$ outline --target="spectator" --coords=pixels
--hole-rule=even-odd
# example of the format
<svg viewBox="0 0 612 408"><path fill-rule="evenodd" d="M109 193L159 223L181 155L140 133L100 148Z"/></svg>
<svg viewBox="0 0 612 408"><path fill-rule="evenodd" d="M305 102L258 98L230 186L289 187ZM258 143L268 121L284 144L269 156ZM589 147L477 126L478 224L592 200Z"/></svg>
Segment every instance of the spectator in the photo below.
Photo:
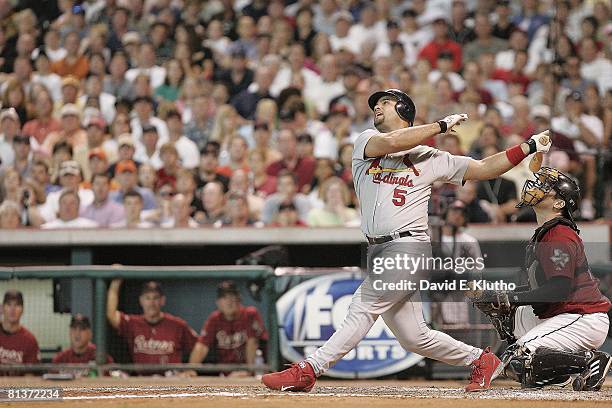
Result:
<svg viewBox="0 0 612 408"><path fill-rule="evenodd" d="M145 125L142 130L142 134L141 143L138 143L134 156L137 161L143 164L148 164L157 170L161 169L164 166L160 156L160 139L157 128L152 125Z"/></svg>
<svg viewBox="0 0 612 408"><path fill-rule="evenodd" d="M596 116L584 114L583 99L581 93L573 92L566 97L565 102L565 111L563 115L556 117L551 120L551 129L566 136L572 140L575 150L580 156L582 163L582 173L585 179L582 191L581 208L581 216L586 219L590 219L594 218L595 214L593 203L593 195L597 174L595 159L595 155L602 144L604 136L603 131L603 122Z"/></svg>
<svg viewBox="0 0 612 408"><path fill-rule="evenodd" d="M166 76L166 69L160 66L156 65L156 58L155 49L152 43L144 43L140 45L138 56L138 62L137 66L128 70L125 75L126 79L133 83L140 74L144 74L150 78L150 84L155 89L164 84Z"/></svg>
<svg viewBox="0 0 612 408"><path fill-rule="evenodd" d="M116 172L116 167L119 162L127 160L133 161L137 168L140 167L140 163L134 160L135 148L134 142L130 133L122 133L117 139L117 161L109 166L108 170L111 176L115 176Z"/></svg>
<svg viewBox="0 0 612 408"><path fill-rule="evenodd" d="M464 185L457 188L456 193L456 198L462 202L467 206L466 213L468 219L473 223L488 223L492 220L487 213L482 207L477 195L477 183L468 180Z"/></svg>
<svg viewBox="0 0 612 408"><path fill-rule="evenodd" d="M289 227L305 227L307 224L300 220L299 214L297 209L295 205L291 202L281 204L275 217L273 222L268 226L273 227L280 227L284 228Z"/></svg>
<svg viewBox="0 0 612 408"><path fill-rule="evenodd" d="M353 37L349 35L349 33L354 21L352 14L344 9L335 13L333 17L334 25L334 31L329 38L331 48L334 52L338 52L341 49L347 49L356 54L360 51L360 44L354 42Z"/></svg>
<svg viewBox="0 0 612 408"><path fill-rule="evenodd" d="M451 20L449 26L449 38L453 41L463 46L475 40L476 34L473 29L473 19L468 18L467 8L464 0L453 0L451 8Z"/></svg>
<svg viewBox="0 0 612 408"><path fill-rule="evenodd" d="M463 50L463 62L477 61L481 54L486 53L496 54L501 51L507 48L507 42L492 35L493 28L487 14L482 13L478 13L475 18L475 23L474 30L476 34L476 39L468 43Z"/></svg>
<svg viewBox="0 0 612 408"><path fill-rule="evenodd" d="M99 111L100 111L103 118L107 123L111 123L116 115L115 105L116 101L116 96L103 91L103 87L102 76L90 73L85 82L85 92L79 99L82 106L84 106L88 103L92 103L92 100L95 101Z"/></svg>
<svg viewBox="0 0 612 408"><path fill-rule="evenodd" d="M483 209L487 212L493 223L504 223L509 221L511 216L517 212L516 205L518 203L516 185L508 179L503 177L499 177L491 180L480 181L478 185L477 194L478 198ZM484 158L491 156L499 152L496 147L491 146L483 151Z"/></svg>
<svg viewBox="0 0 612 408"><path fill-rule="evenodd" d="M32 76L32 83L38 83L45 86L50 96L52 96L52 101L56 101L60 100L62 95L61 91L62 83L62 78L51 70L51 62L49 57L44 51L40 51L35 59L35 66L36 70Z"/></svg>
<svg viewBox="0 0 612 408"><path fill-rule="evenodd" d="M279 133L278 142L278 147L283 159L269 165L266 173L277 178L282 170L287 170L297 176L297 187L298 191L302 191L303 187L310 184L314 175L315 165L315 161L311 158L299 158L297 155L297 141L294 132L290 130L284 130Z"/></svg>
<svg viewBox="0 0 612 408"><path fill-rule="evenodd" d="M166 364L181 363L183 355L191 352L197 340L197 335L184 320L162 311L166 301L161 285L157 282L151 281L144 284L141 290L139 300L143 313L138 315L128 315L118 310L119 302L119 292L122 283L122 279L114 279L110 284L107 296L107 318L110 324L127 343L133 363L138 364Z"/></svg>
<svg viewBox="0 0 612 408"><path fill-rule="evenodd" d="M436 90L436 98L428 113L428 121L434 121L449 115L460 111L461 109L459 105L453 100L453 92L452 85L449 79L442 77L436 82L435 88Z"/></svg>
<svg viewBox="0 0 612 408"><path fill-rule="evenodd" d="M447 78L451 83L454 92L459 92L463 90L465 86L463 77L459 74L453 71L452 65L453 63L453 54L447 51L439 53L437 60L437 69L430 72L428 76L428 81L431 83L435 83L442 77Z"/></svg>
<svg viewBox="0 0 612 408"><path fill-rule="evenodd" d="M549 17L539 13L538 9L539 3L535 0L521 0L521 13L512 18L512 22L520 29L528 33L529 41L531 42L539 28L543 26L549 22Z"/></svg>
<svg viewBox="0 0 612 408"><path fill-rule="evenodd" d="M253 71L248 68L248 61L244 50L239 47L235 47L231 53L231 62L229 70L221 70L215 78L216 80L226 84L231 98L246 90L253 81L255 75Z"/></svg>
<svg viewBox="0 0 612 408"><path fill-rule="evenodd" d="M175 194L171 200L171 218L162 221L159 225L163 228L196 228L200 225L189 215L192 213L192 209L190 205L191 201L184 194Z"/></svg>
<svg viewBox="0 0 612 408"><path fill-rule="evenodd" d="M219 144L216 142L208 142L201 153L199 170L198 175L198 188L203 188L207 183L215 181L220 182L223 188L223 191L227 191L229 183L229 178L217 172L218 166L218 159L220 148Z"/></svg>
<svg viewBox="0 0 612 408"><path fill-rule="evenodd" d="M26 104L27 103L25 91L23 85L15 79L5 82L1 88L2 90L2 106L8 108L13 108L19 117L19 122L24 123L28 120L28 114Z"/></svg>
<svg viewBox="0 0 612 408"><path fill-rule="evenodd" d="M124 195L129 191L135 190L140 194L143 200L143 210L151 210L156 207L154 194L149 188L137 186L138 178L137 174L138 170L135 163L130 160L124 160L117 163L115 170L117 180L119 185L119 189L110 193L110 196L113 201L120 204L124 201Z"/></svg>
<svg viewBox="0 0 612 408"><path fill-rule="evenodd" d="M177 173L180 168L179 157L176 147L171 143L167 143L162 145L159 151L159 156L161 159L163 165L157 172L157 178L156 189L165 184L170 184L174 187L176 183L176 177Z"/></svg>
<svg viewBox="0 0 612 408"><path fill-rule="evenodd" d="M259 226L257 222L250 216L251 212L247 196L238 192L233 192L230 190L226 206L226 217L223 223L224 226L235 227Z"/></svg>
<svg viewBox="0 0 612 408"><path fill-rule="evenodd" d="M319 190L319 197L324 203L324 208L313 208L308 214L308 225L313 227L350 226L358 226L360 223L357 211L348 207L351 197L347 186L339 177L332 177L323 182Z"/></svg>
<svg viewBox="0 0 612 408"><path fill-rule="evenodd" d="M111 177L106 173L94 173L92 180L92 189L94 196L93 202L82 211L81 216L90 220L94 221L101 227L108 227L112 224L120 223L125 217L125 210L123 206L112 200L109 196Z"/></svg>
<svg viewBox="0 0 612 408"><path fill-rule="evenodd" d="M129 66L128 58L124 51L119 51L114 53L109 66L109 75L104 76L103 85L103 92L116 96L117 99L131 99L135 96L132 84L125 76ZM111 39L112 37L113 33L111 33Z"/></svg>
<svg viewBox="0 0 612 408"><path fill-rule="evenodd" d="M50 93L44 88L37 93L34 103L35 113L35 118L25 123L23 129L23 133L32 136L34 142L35 140L35 149L39 146L43 144L47 136L51 133L61 131L61 122L52 116L53 108L53 99Z"/></svg>
<svg viewBox="0 0 612 408"><path fill-rule="evenodd" d="M256 71L253 84L246 89L237 94L231 99L231 103L241 117L250 120L254 118L256 106L259 101L266 98L271 98L270 89L275 74L270 67L261 64Z"/></svg>
<svg viewBox="0 0 612 408"><path fill-rule="evenodd" d="M79 211L80 201L79 194L73 190L63 190L59 197L59 203L58 218L47 222L41 225L41 228L46 229L63 229L86 228L94 228L99 226L95 221L85 218L79 216Z"/></svg>
<svg viewBox="0 0 612 408"><path fill-rule="evenodd" d="M251 171L253 182L253 187L256 195L264 198L273 193L276 192L276 177L268 175L266 171L265 154L260 150L252 150L249 154L249 167Z"/></svg>
<svg viewBox="0 0 612 408"><path fill-rule="evenodd" d="M0 335L0 364L34 364L40 362L40 355L38 343L34 335L20 323L24 308L23 294L17 290L7 290L4 294L2 306L2 317Z"/></svg>
<svg viewBox="0 0 612 408"><path fill-rule="evenodd" d="M277 193L273 194L266 198L262 214L262 220L265 224L269 224L273 222L282 204L293 203L298 210L300 220L305 220L310 209L310 204L308 199L305 195L298 193L296 176L288 170L283 170L278 173L277 180Z"/></svg>
<svg viewBox="0 0 612 408"><path fill-rule="evenodd" d="M51 64L51 70L55 73L62 77L65 77L71 75L80 80L84 79L87 75L89 68L89 64L87 58L80 53L80 40L78 32L71 32L66 35L64 42L64 47L66 51L66 54L64 58Z"/></svg>
<svg viewBox="0 0 612 408"><path fill-rule="evenodd" d="M152 165L148 164L143 164L138 167L138 172L137 181L140 186L148 189L155 192L157 188L157 171Z"/></svg>
<svg viewBox="0 0 612 408"><path fill-rule="evenodd" d="M320 81L315 82L304 89L304 97L313 101L319 115L324 115L328 113L330 103L334 98L343 94L345 90L340 73L336 56L333 54L326 54L321 58L320 65L321 72Z"/></svg>
<svg viewBox="0 0 612 408"><path fill-rule="evenodd" d="M132 131L132 135L138 143L143 143L144 129L154 127L159 137L159 143L161 144L166 143L169 138L167 124L159 118L153 115L153 99L148 95L140 95L135 98L133 102L135 117L131 120L130 124Z"/></svg>
<svg viewBox="0 0 612 408"><path fill-rule="evenodd" d="M41 146L44 151L50 154L55 144L64 141L72 148L74 152L80 149L86 149L82 152L85 153L87 146L87 134L81 127L80 121L81 113L78 107L73 104L66 104L61 109L60 115L61 117L61 130L49 134ZM86 155L76 159L82 167L87 165L86 160Z"/></svg>
<svg viewBox="0 0 612 408"><path fill-rule="evenodd" d="M116 228L150 228L154 227L154 223L144 220L143 219L142 214L144 205L142 195L138 192L134 190L129 190L123 196L123 204L125 211L125 219L117 223L111 224L111 227Z"/></svg>
<svg viewBox="0 0 612 408"><path fill-rule="evenodd" d="M21 218L21 212L19 204L13 201L8 199L4 199L0 205L0 229L16 229L22 227Z"/></svg>
<svg viewBox="0 0 612 408"><path fill-rule="evenodd" d="M45 203L38 207L38 211L44 220L48 222L54 220L57 216L59 208L59 198L64 190L72 190L78 192L80 203L83 209L93 202L94 197L93 192L89 189L78 187L83 180L81 173L79 163L69 160L61 163L59 170L59 180L62 190L54 192L48 194ZM77 212L78 215L78 207Z"/></svg>
<svg viewBox="0 0 612 408"><path fill-rule="evenodd" d="M268 337L262 318L256 308L251 306L242 306L239 292L234 282L226 281L220 283L217 289L217 310L210 314L203 326L189 359L189 363L201 363L211 352L216 358L215 364L255 364L256 351L263 345L259 343L267 341Z"/></svg>
<svg viewBox="0 0 612 408"><path fill-rule="evenodd" d="M185 136L196 144L199 150L203 149L206 144L209 140L212 130L214 119L211 113L212 109L211 108L210 97L203 95L199 95L194 98L191 110L191 119L185 124L184 131Z"/></svg>
<svg viewBox="0 0 612 408"><path fill-rule="evenodd" d="M216 225L221 223L225 215L225 203L224 188L222 183L218 181L209 181L202 189L202 195L203 211L197 218L200 223L206 225Z"/></svg>
<svg viewBox="0 0 612 408"><path fill-rule="evenodd" d="M230 179L234 171L241 169L247 172L249 171L248 162L248 147L247 143L243 137L236 135L229 142L228 154L229 158L229 162L227 165L216 168L217 173Z"/></svg>
<svg viewBox="0 0 612 408"><path fill-rule="evenodd" d="M61 187L53 184L50 181L50 177L49 166L46 161L42 160L35 160L32 165L31 178L33 184L38 188L42 190L46 200L46 195L52 192L57 191L61 189Z"/></svg>
<svg viewBox="0 0 612 408"><path fill-rule="evenodd" d="M264 156L264 164L267 166L272 163L281 159L281 155L280 152L271 146L272 138L272 129L269 123L256 121L254 125L253 135L255 142L255 146L253 150L259 151Z"/></svg>
<svg viewBox="0 0 612 408"><path fill-rule="evenodd" d="M461 46L455 42L449 39L448 33L448 24L444 16L438 16L432 23L434 34L434 39L422 48L419 53L418 57L425 59L429 62L432 68L437 68L437 62L439 54L444 51L452 52L453 58L453 71L459 71L462 66L462 55Z"/></svg>
<svg viewBox="0 0 612 408"><path fill-rule="evenodd" d="M13 146L14 137L19 134L20 126L19 118L14 108L10 108L2 111L0 115L0 169L7 168L13 165L15 158L15 154Z"/></svg>
<svg viewBox="0 0 612 408"><path fill-rule="evenodd" d="M580 43L579 47L580 51L580 56L582 60L580 71L582 77L588 80L596 82L599 86L599 90L602 95L609 89L612 88L612 79L609 73L612 72L612 64L609 59L599 55L598 54L597 44L593 38L584 38Z"/></svg>
<svg viewBox="0 0 612 408"><path fill-rule="evenodd" d="M57 364L86 364L96 361L96 346L92 341L92 333L90 319L86 316L78 313L72 316L69 327L69 331L70 347L56 354L53 358L52 363ZM111 356L106 356L106 364L112 364L113 360ZM79 372L79 375L85 376L90 372L86 369Z"/></svg>

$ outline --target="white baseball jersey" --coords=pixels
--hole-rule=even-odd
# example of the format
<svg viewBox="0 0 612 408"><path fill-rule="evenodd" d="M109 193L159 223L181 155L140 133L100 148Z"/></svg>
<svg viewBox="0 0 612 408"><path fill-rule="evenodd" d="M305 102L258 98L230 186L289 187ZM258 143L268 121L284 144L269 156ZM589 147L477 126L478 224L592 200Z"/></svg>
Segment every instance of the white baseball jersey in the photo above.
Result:
<svg viewBox="0 0 612 408"><path fill-rule="evenodd" d="M373 129L368 129L361 133L355 141L352 162L352 171L355 188L360 203L362 231L368 236L385 236L395 232L412 231L410 232L426 231L428 227L428 203L431 193L431 186L436 180L461 185L465 173L467 169L470 158L462 156L455 156L428 146L418 146L409 150L376 158L365 158L365 148L370 138L380 132Z"/></svg>

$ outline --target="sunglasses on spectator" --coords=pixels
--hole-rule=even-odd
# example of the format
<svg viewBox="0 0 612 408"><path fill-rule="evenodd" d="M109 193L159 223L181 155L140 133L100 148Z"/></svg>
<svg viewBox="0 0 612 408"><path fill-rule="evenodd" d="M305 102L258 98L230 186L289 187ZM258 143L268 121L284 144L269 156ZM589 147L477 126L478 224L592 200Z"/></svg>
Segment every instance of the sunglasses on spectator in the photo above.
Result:
<svg viewBox="0 0 612 408"><path fill-rule="evenodd" d="M172 197L176 194L174 192L168 191L162 191L161 193L160 191L160 196L163 197Z"/></svg>
<svg viewBox="0 0 612 408"><path fill-rule="evenodd" d="M13 140L14 143L22 143L28 145L30 145L30 138L26 136L15 136Z"/></svg>

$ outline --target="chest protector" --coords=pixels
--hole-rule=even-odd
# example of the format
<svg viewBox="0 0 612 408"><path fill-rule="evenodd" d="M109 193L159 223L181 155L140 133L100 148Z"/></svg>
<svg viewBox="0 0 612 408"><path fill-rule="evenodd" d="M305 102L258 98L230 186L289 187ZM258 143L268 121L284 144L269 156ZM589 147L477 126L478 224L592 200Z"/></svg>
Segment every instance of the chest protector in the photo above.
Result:
<svg viewBox="0 0 612 408"><path fill-rule="evenodd" d="M526 253L524 273L519 284L528 285L532 290L540 287L546 280L545 275L537 258L537 247L546 233L553 229L558 225L564 225L570 227L579 234L579 230L574 222L562 217L557 217L545 223L540 227L536 229L526 249ZM585 256L585 262L579 266L575 274L574 287L582 280L578 277L584 272L589 272L589 266Z"/></svg>

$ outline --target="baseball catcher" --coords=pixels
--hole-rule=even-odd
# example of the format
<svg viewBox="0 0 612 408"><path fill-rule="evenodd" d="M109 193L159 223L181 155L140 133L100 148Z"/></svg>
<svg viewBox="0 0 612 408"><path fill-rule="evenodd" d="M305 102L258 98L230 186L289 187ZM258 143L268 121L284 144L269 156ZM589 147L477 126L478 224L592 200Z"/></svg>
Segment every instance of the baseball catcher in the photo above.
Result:
<svg viewBox="0 0 612 408"><path fill-rule="evenodd" d="M598 280L592 275L587 261L579 231L572 217L579 198L579 188L572 179L554 168L544 167L535 174L535 180L527 180L523 186L521 201L516 207L532 206L536 214L538 226L526 250L525 280L528 284L513 292L485 291L469 293L474 304L489 317L503 340L507 340L510 345L502 357L504 375L521 382L523 387L539 388L549 385L566 386L575 377L572 384L574 390L596 391L600 389L612 364L612 358L606 353L596 350L604 343L609 327L608 311L612 303L599 291Z"/></svg>

